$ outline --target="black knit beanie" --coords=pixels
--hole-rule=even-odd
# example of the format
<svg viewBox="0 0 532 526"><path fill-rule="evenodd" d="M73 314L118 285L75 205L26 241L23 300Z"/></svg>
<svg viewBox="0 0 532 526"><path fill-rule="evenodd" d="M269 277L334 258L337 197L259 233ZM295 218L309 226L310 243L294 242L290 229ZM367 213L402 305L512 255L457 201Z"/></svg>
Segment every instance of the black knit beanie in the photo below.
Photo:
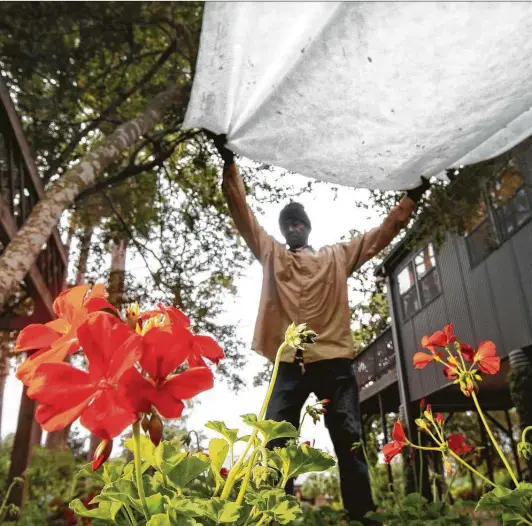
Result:
<svg viewBox="0 0 532 526"><path fill-rule="evenodd" d="M305 225L311 230L311 223L309 218L302 204L295 202L291 202L283 208L280 214L279 219L279 224L282 228L283 223L289 219L293 219L301 221Z"/></svg>

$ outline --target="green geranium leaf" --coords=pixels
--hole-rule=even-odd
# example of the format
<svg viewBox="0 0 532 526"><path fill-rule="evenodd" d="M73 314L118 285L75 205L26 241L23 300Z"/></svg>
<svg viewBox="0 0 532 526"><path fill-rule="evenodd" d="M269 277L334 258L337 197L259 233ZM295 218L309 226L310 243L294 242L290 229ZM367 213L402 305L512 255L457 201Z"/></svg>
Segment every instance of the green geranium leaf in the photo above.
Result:
<svg viewBox="0 0 532 526"><path fill-rule="evenodd" d="M172 526L169 518L166 514L162 513L159 513L155 515L152 515L150 519L147 523L146 526Z"/></svg>
<svg viewBox="0 0 532 526"><path fill-rule="evenodd" d="M226 440L222 439L215 438L210 441L209 446L209 456L211 460L211 467L215 475L219 477L219 472L223 465L227 457L229 450L229 444Z"/></svg>
<svg viewBox="0 0 532 526"><path fill-rule="evenodd" d="M180 489L185 487L208 468L210 463L208 457L200 453L186 456L167 476L170 484L174 487Z"/></svg>
<svg viewBox="0 0 532 526"><path fill-rule="evenodd" d="M134 483L125 479L119 479L114 482L104 486L99 495L92 499L91 503L107 502L111 502L125 504L129 504L132 498L137 497L137 489Z"/></svg>
<svg viewBox="0 0 532 526"><path fill-rule="evenodd" d="M501 499L507 497L511 495L512 491L506 488L499 486L482 496L478 503L476 507L476 511L486 510L493 510L497 509L501 507L502 503Z"/></svg>
<svg viewBox="0 0 532 526"><path fill-rule="evenodd" d="M155 468L166 475L172 471L188 454L185 452L179 452L174 445L167 441L163 441L154 449L153 458Z"/></svg>
<svg viewBox="0 0 532 526"><path fill-rule="evenodd" d="M284 490L280 489L262 491L258 493L246 495L246 500L250 505L255 506L260 513L269 517L281 524L290 524L294 522L302 512L300 506L295 497L286 494Z"/></svg>
<svg viewBox="0 0 532 526"><path fill-rule="evenodd" d="M103 472L102 468L97 471L93 471L91 463L84 464L76 476L80 479L90 479L95 480L102 483L105 483L103 476ZM107 464L104 464L104 468L105 466Z"/></svg>
<svg viewBox="0 0 532 526"><path fill-rule="evenodd" d="M516 526L525 524L527 524L523 522L523 518L520 514L516 514L516 513L511 512L509 513L503 513L501 517L503 522L503 526Z"/></svg>
<svg viewBox="0 0 532 526"><path fill-rule="evenodd" d="M215 495L217 493L220 487L224 482L223 478L220 474L220 471L227 457L230 445L225 439L215 438L209 442L209 455L211 463L211 469L216 481Z"/></svg>
<svg viewBox="0 0 532 526"><path fill-rule="evenodd" d="M238 437L238 429L229 429L224 422L220 421L210 421L204 426L215 431L220 434L225 438L226 438L230 445L232 445L238 440L237 435Z"/></svg>
<svg viewBox="0 0 532 526"><path fill-rule="evenodd" d="M297 438L298 434L298 430L291 424L287 422L278 422L271 420L253 421L253 419L244 419L245 422L252 427L257 429L266 443L278 438Z"/></svg>
<svg viewBox="0 0 532 526"><path fill-rule="evenodd" d="M228 502L224 501L219 498L212 498L206 502L205 515L217 523L231 523L237 521L239 517L240 506L233 502Z"/></svg>
<svg viewBox="0 0 532 526"><path fill-rule="evenodd" d="M165 510L164 505L164 497L160 494L154 494L146 498L146 504L151 516L152 515L163 514Z"/></svg>
<svg viewBox="0 0 532 526"><path fill-rule="evenodd" d="M155 458L154 460L155 447L149 438L144 435L140 435L140 450L141 458L147 462L153 467L155 467ZM128 449L133 452L135 451L135 443L133 438L129 438L124 442L124 446Z"/></svg>
<svg viewBox="0 0 532 526"><path fill-rule="evenodd" d="M253 425L258 421L257 415L250 413L249 414L241 415L241 417L244 423L245 423L252 426Z"/></svg>
<svg viewBox="0 0 532 526"><path fill-rule="evenodd" d="M122 478L127 480L134 481L136 476L135 472L135 468L134 461L127 464L123 469ZM141 465L141 472L144 474L146 470L150 468L151 466L149 462L143 461Z"/></svg>
<svg viewBox="0 0 532 526"><path fill-rule="evenodd" d="M205 515L205 503L209 502L198 499L193 500L188 498L177 496L169 502L169 506L172 512L175 512L176 515L194 517L199 517Z"/></svg>
<svg viewBox="0 0 532 526"><path fill-rule="evenodd" d="M110 462L103 463L103 472L102 477L105 484L116 482L120 477L123 471L123 465Z"/></svg>
<svg viewBox="0 0 532 526"><path fill-rule="evenodd" d="M69 507L79 516L84 517L109 521L116 523L115 519L122 506L122 504L118 502L101 502L97 508L89 510L85 508L80 499L76 499L70 503Z"/></svg>
<svg viewBox="0 0 532 526"><path fill-rule="evenodd" d="M334 459L326 453L320 450L311 447L305 444L298 446L293 444L284 448L275 448L272 457L275 466L283 475L285 479L293 478L308 472L323 471L335 465Z"/></svg>

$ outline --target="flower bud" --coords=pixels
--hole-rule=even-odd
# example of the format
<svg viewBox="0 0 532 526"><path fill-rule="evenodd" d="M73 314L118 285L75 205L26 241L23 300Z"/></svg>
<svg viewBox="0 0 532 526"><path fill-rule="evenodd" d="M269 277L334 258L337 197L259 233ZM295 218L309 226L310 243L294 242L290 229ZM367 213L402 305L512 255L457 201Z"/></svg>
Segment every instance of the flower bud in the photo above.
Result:
<svg viewBox="0 0 532 526"><path fill-rule="evenodd" d="M442 426L444 422L444 417L442 413L437 413L436 416L436 421L438 424L438 425Z"/></svg>
<svg viewBox="0 0 532 526"><path fill-rule="evenodd" d="M161 419L157 413L153 413L150 420L148 432L151 440L156 447L160 442L162 438L163 432L163 423Z"/></svg>
<svg viewBox="0 0 532 526"><path fill-rule="evenodd" d="M98 446L94 454L92 464L92 471L98 470L103 463L108 459L111 453L113 445L113 440L102 440Z"/></svg>
<svg viewBox="0 0 532 526"><path fill-rule="evenodd" d="M428 426L425 420L421 418L419 418L415 420L415 422L419 429L423 431L427 431L428 430Z"/></svg>
<svg viewBox="0 0 532 526"><path fill-rule="evenodd" d="M285 339L286 343L294 349L304 349L305 344L312 344L317 336L315 332L307 328L306 324L301 324L296 326L293 322L288 328L285 334Z"/></svg>
<svg viewBox="0 0 532 526"><path fill-rule="evenodd" d="M223 467L220 470L220 475L223 479L227 479L229 472L227 468Z"/></svg>
<svg viewBox="0 0 532 526"><path fill-rule="evenodd" d="M433 417L431 408L431 404L427 404L426 410L424 411L424 415L426 419L430 422L434 421L433 420Z"/></svg>
<svg viewBox="0 0 532 526"><path fill-rule="evenodd" d="M141 426L142 428L145 433L148 433L149 427L149 415L146 413L145 413L141 421Z"/></svg>
<svg viewBox="0 0 532 526"><path fill-rule="evenodd" d="M426 405L426 399L424 398L422 398L420 402L420 409L423 410L425 409Z"/></svg>
<svg viewBox="0 0 532 526"><path fill-rule="evenodd" d="M330 404L330 400L328 399L324 399L319 402L322 406L326 406L326 405Z"/></svg>

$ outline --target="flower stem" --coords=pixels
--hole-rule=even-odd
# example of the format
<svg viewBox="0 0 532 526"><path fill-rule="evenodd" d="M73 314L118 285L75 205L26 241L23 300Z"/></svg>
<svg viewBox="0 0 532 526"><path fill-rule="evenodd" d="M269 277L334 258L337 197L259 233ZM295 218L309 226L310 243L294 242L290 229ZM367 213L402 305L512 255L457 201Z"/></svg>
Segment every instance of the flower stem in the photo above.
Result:
<svg viewBox="0 0 532 526"><path fill-rule="evenodd" d="M126 511L126 515L128 518L132 526L137 526L137 521L136 521L131 509L128 505L124 503L124 508Z"/></svg>
<svg viewBox="0 0 532 526"><path fill-rule="evenodd" d="M269 403L271 397L278 373L281 358L284 351L287 346L286 341L283 341L277 352L273 371L268 390L258 417L259 421L263 419L268 407Z"/></svg>
<svg viewBox="0 0 532 526"><path fill-rule="evenodd" d="M423 451L419 449L419 492L421 496L423 494L422 489L423 491ZM418 429L418 444L421 444L421 433Z"/></svg>
<svg viewBox="0 0 532 526"><path fill-rule="evenodd" d="M497 485L493 482L487 478L478 471L471 466L460 457L460 456L450 449L448 451L450 455L454 458L461 464L471 471L488 484L493 487L497 487Z"/></svg>
<svg viewBox="0 0 532 526"><path fill-rule="evenodd" d="M10 495L13 489L16 485L20 483L20 479L19 478L15 478L11 483L7 491L4 499L0 508L0 521L3 521L4 516L7 510L6 507L9 500Z"/></svg>
<svg viewBox="0 0 532 526"><path fill-rule="evenodd" d="M264 524L265 520L267 519L267 515L263 515L263 516L259 521L257 524L257 526L262 526L260 525Z"/></svg>
<svg viewBox="0 0 532 526"><path fill-rule="evenodd" d="M489 426L484 415L475 392L472 390L471 396L473 400L476 407L478 413L484 425L493 444L505 466L513 481L517 488L519 483L506 457L502 451Z"/></svg>
<svg viewBox="0 0 532 526"><path fill-rule="evenodd" d="M134 458L136 478L137 485L138 491L146 521L149 521L150 515L147 505L144 490L142 476L142 463L140 449L140 422L138 421L133 424L134 452Z"/></svg>
<svg viewBox="0 0 532 526"><path fill-rule="evenodd" d="M459 470L455 470L452 477L447 486L446 492L442 500L443 503L447 503L445 502L447 501L453 484L456 478L458 471Z"/></svg>
<svg viewBox="0 0 532 526"><path fill-rule="evenodd" d="M221 495L221 499L227 499L234 485L236 477L245 460L246 456L253 444L259 431L255 428L252 432L244 452L239 458L235 465L231 468L225 485ZM273 371L268 390L258 417L259 421L263 419L269 404L278 373L281 356L288 344L284 340L278 349Z"/></svg>
<svg viewBox="0 0 532 526"><path fill-rule="evenodd" d="M237 505L241 505L243 501L245 495L245 491L249 482L255 461L256 457L262 450L257 448L253 452L251 456L248 464L246 473L238 494L236 502Z"/></svg>
<svg viewBox="0 0 532 526"><path fill-rule="evenodd" d="M520 442L522 443L526 443L526 436L528 433L528 432L532 430L532 426L528 426L522 431L521 438Z"/></svg>

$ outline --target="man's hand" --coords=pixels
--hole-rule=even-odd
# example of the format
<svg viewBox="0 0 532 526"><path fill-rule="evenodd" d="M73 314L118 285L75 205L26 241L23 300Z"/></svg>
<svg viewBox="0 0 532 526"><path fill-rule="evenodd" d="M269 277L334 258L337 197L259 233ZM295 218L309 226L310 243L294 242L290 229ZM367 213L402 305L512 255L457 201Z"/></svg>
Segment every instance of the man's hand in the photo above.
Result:
<svg viewBox="0 0 532 526"><path fill-rule="evenodd" d="M217 135L207 130L203 130L207 137L213 140L214 144L218 151L221 157L226 164L234 164L234 155L231 151L226 148L226 135L224 134Z"/></svg>
<svg viewBox="0 0 532 526"><path fill-rule="evenodd" d="M426 177L421 177L421 184L417 187L413 189L408 191L406 195L415 202L418 202L425 193L431 186L430 182Z"/></svg>

